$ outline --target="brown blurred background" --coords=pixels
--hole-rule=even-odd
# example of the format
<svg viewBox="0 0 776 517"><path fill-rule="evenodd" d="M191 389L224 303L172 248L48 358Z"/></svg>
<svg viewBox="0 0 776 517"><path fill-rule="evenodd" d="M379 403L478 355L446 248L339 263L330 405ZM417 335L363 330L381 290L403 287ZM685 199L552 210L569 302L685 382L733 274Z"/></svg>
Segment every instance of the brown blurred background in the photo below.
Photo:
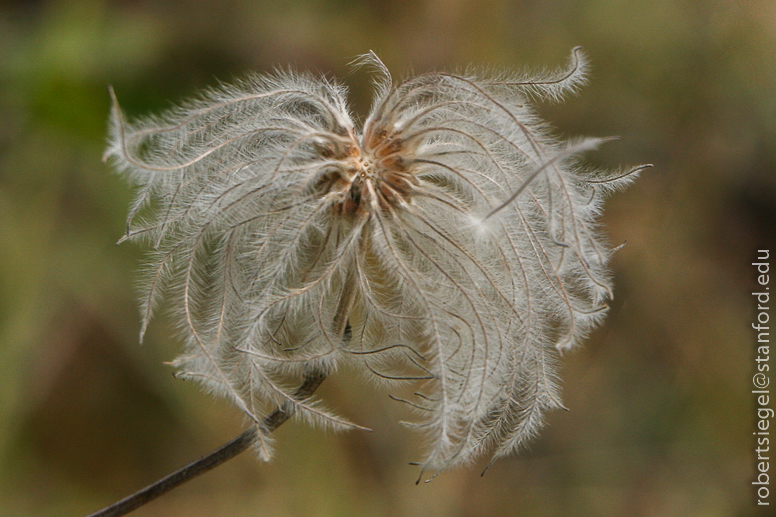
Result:
<svg viewBox="0 0 776 517"><path fill-rule="evenodd" d="M511 67L564 65L572 47L582 45L592 60L591 82L576 99L540 108L563 135L621 136L589 159L602 166L656 164L633 185L610 199L604 219L613 244L628 243L615 257L616 295L608 320L581 349L565 355L562 375L567 412L551 413L548 426L528 451L498 462L481 478L483 464L442 474L431 483L415 486L418 443L395 422L401 408L345 371L324 383L323 396L342 413L375 432L332 434L291 422L276 432L276 458L267 465L246 454L142 509L136 516L625 516L754 516L753 364L754 250L767 248L776 256L776 5L771 0L608 0L570 1L442 0L160 1L0 1L0 516L78 516L100 509L240 433L243 423L235 408L202 394L195 385L176 380L162 363L176 356L177 345L164 318L156 319L144 346L137 345L139 319L133 284L142 252L129 243L116 247L132 192L101 161L109 102L106 86L112 83L127 113L139 115L162 109L206 86L282 64L337 76L351 87L355 109L363 115L369 104L369 74L351 73L346 63L372 48L398 76L432 68L456 69L471 64ZM776 507L776 461L772 470L771 507Z"/></svg>

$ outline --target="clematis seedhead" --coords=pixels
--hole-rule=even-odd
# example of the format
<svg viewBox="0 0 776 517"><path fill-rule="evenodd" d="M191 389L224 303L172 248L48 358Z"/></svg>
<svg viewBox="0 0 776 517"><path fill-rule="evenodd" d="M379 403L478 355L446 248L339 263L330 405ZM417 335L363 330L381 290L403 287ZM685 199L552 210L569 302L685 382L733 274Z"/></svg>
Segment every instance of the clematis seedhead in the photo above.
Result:
<svg viewBox="0 0 776 517"><path fill-rule="evenodd" d="M257 450L268 459L270 444L261 422L274 407L292 404L296 415L333 428L358 427L313 401L296 399L293 389L311 372L327 376L345 361L392 390L405 390L411 395L391 397L412 408L412 423L428 440L421 467L439 471L488 454L495 459L518 449L537 433L547 410L561 407L556 371L559 352L574 347L602 320L612 288L607 263L611 253L596 221L606 194L632 180L638 170L602 171L583 166L579 155L598 146L604 139L559 140L531 107L535 100L558 101L584 84L586 65L582 51L574 49L567 67L543 75L426 73L395 83L383 63L371 52L357 61L375 72L375 102L362 125L357 124L347 105L345 88L326 78L288 71L249 76L234 86L221 86L161 115L126 121L115 98L106 158L138 186L124 238L146 243L151 249L142 282L142 335L160 299L172 310L186 348L174 363L181 375L236 403L257 427Z"/></svg>

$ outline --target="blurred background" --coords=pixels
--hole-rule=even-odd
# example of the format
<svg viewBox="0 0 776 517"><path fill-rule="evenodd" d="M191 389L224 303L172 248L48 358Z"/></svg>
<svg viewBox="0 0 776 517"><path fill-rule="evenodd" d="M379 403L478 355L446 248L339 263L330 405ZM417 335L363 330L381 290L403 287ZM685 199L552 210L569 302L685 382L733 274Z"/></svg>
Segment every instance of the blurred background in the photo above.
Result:
<svg viewBox="0 0 776 517"><path fill-rule="evenodd" d="M369 75L346 65L356 56L373 49L397 76L433 69L456 69L471 64L508 68L563 66L573 46L582 45L592 61L591 82L578 97L540 109L562 135L621 136L589 157L593 164L610 167L655 163L631 188L612 196L603 219L612 244L628 243L614 256L615 296L607 322L581 348L563 357L564 402L571 411L550 413L547 428L528 450L498 462L481 478L484 463L442 474L431 483L415 486L418 443L396 420L402 409L343 370L320 390L331 407L375 432L334 434L289 422L276 433L276 457L266 465L248 453L137 511L136 516L660 516L755 516L754 401L750 391L754 365L754 258L756 249L776 249L776 3L769 0L592 0L582 1L430 0L164 1L140 0L0 1L0 516L79 516L95 511L220 445L243 430L242 416L227 403L202 394L195 385L174 379L167 365L179 348L164 317L155 320L143 346L138 345L139 318L134 287L141 251L131 244L113 246L122 234L131 189L102 163L110 83L130 116L158 111L216 82L288 65L337 77L351 88L354 109L363 116L370 103ZM776 471L771 469L771 506L776 505Z"/></svg>

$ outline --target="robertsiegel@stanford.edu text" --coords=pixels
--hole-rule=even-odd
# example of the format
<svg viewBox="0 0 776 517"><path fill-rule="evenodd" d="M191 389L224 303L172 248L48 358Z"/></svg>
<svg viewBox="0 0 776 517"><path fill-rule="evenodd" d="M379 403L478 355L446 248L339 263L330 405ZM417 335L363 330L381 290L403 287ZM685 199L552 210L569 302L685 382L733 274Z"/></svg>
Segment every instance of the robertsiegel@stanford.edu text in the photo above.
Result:
<svg viewBox="0 0 776 517"><path fill-rule="evenodd" d="M752 483L756 490L757 506L769 505L770 457L770 422L774 415L774 411L770 406L770 393L768 388L770 383L769 368L770 343L769 334L769 250L758 250L756 261L751 264L757 269L757 278L758 292L752 292L756 306L756 321L751 324L756 333L756 372L753 377L753 382L756 407L755 439L756 445L755 451L756 457L756 478Z"/></svg>

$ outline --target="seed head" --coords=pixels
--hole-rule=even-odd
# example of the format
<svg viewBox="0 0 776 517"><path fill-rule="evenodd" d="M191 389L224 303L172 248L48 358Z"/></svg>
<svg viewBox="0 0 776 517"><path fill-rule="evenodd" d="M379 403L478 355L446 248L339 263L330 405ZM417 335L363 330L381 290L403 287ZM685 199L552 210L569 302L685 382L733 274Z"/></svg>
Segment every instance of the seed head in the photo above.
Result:
<svg viewBox="0 0 776 517"><path fill-rule="evenodd" d="M153 249L144 277L141 339L158 299L164 294L179 323L187 351L174 362L183 377L194 378L209 390L232 399L258 426L273 404L294 403L300 416L338 428L354 425L313 403L299 402L291 395L298 378L311 371L329 373L346 360L397 391L411 383L408 398L395 396L419 415L414 425L429 438L423 467L442 469L468 461L488 451L496 458L517 449L539 430L545 410L561 407L555 373L558 351L575 346L603 317L610 292L608 252L595 223L605 193L630 181L635 171L608 173L579 166L578 154L598 146L602 139L559 142L531 109L531 99L558 100L584 83L585 63L580 49L574 49L568 68L537 76L428 73L395 84L384 65L371 53L357 61L376 70L376 101L360 129L347 109L344 88L327 79L287 71L250 76L235 86L222 86L160 116L125 122L115 98L107 157L139 186L129 215L126 238L148 241ZM268 457L266 437L260 433L258 448Z"/></svg>

